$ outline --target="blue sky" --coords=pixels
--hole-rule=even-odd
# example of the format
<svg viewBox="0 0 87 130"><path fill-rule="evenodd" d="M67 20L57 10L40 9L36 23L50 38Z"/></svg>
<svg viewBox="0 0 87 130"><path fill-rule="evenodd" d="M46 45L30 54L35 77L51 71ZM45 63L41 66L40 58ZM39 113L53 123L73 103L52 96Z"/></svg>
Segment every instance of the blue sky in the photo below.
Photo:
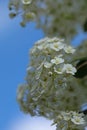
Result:
<svg viewBox="0 0 87 130"><path fill-rule="evenodd" d="M11 20L8 15L9 13L7 6L8 6L8 0L5 0L3 3L3 0L1 0L0 3L0 129L3 130L8 129L6 128L12 121L13 120L19 118L25 118L23 114L23 113L20 112L19 107L16 101L16 93L17 87L19 84L24 82L24 78L26 74L26 68L29 62L29 49L31 48L35 41L36 41L42 38L43 36L43 34L41 30L37 30L35 29L35 25L34 23L30 24L25 28L20 27L19 22L20 22L20 18L19 17L14 19L15 20ZM79 44L83 37L82 34L82 32L80 32L77 37L74 38L72 43L73 43L75 46L77 42ZM21 128L17 129L14 130L21 130ZM81 34L81 37L78 36ZM12 128L11 130L13 130ZM26 128L25 130L27 130Z"/></svg>
<svg viewBox="0 0 87 130"><path fill-rule="evenodd" d="M3 2L3 0L1 0L0 3L0 10L1 8L0 15L0 89L1 91L0 96L0 129L5 130L5 128L4 128L9 122L11 120L19 114L20 114L19 107L16 101L16 92L18 84L23 83L26 72L26 68L29 62L29 48L31 48L34 42L43 37L41 30L35 30L35 26L34 24L30 24L27 28L24 28L20 27L19 23L20 19L18 18L17 18L13 20L9 19L8 12L9 14L7 6L8 2L8 1Z"/></svg>

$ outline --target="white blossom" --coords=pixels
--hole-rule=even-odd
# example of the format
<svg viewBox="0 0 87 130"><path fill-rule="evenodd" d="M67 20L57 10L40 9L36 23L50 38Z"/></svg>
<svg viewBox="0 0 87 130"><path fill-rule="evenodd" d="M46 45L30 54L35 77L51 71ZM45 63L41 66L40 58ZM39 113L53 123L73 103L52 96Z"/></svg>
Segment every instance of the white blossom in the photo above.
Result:
<svg viewBox="0 0 87 130"><path fill-rule="evenodd" d="M46 49L44 48L46 47L45 44L42 44L36 47L40 50Z"/></svg>
<svg viewBox="0 0 87 130"><path fill-rule="evenodd" d="M61 67L57 68L54 67L54 72L58 74L63 74L63 71Z"/></svg>
<svg viewBox="0 0 87 130"><path fill-rule="evenodd" d="M64 59L59 57L54 57L54 59L51 59L51 63L58 65L59 64L64 62Z"/></svg>
<svg viewBox="0 0 87 130"><path fill-rule="evenodd" d="M64 44L59 41L60 42L56 42L52 44L51 44L50 48L51 48L56 51L58 51L64 48Z"/></svg>
<svg viewBox="0 0 87 130"><path fill-rule="evenodd" d="M75 51L75 49L70 46L67 46L65 45L64 49L66 53L72 53L72 55Z"/></svg>
<svg viewBox="0 0 87 130"><path fill-rule="evenodd" d="M77 125L84 124L85 122L84 118L83 118L79 116L73 116L71 119L72 122Z"/></svg>
<svg viewBox="0 0 87 130"><path fill-rule="evenodd" d="M26 5L30 4L32 1L33 0L22 0L22 3Z"/></svg>
<svg viewBox="0 0 87 130"><path fill-rule="evenodd" d="M63 71L70 74L74 75L76 71L76 68L71 65L73 64L64 64Z"/></svg>
<svg viewBox="0 0 87 130"><path fill-rule="evenodd" d="M44 62L44 67L46 68L50 68L52 65L52 63L46 62Z"/></svg>
<svg viewBox="0 0 87 130"><path fill-rule="evenodd" d="M71 119L71 115L70 112L61 112L61 114L63 117L63 119L67 121Z"/></svg>

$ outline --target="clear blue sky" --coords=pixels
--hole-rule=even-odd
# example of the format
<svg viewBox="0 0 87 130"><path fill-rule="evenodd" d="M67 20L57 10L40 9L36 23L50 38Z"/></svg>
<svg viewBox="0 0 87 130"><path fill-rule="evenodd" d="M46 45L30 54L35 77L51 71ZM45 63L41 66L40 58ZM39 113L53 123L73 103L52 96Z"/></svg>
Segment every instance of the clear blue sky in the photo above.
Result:
<svg viewBox="0 0 87 130"><path fill-rule="evenodd" d="M0 130L5 130L6 125L8 124L10 120L17 116L20 112L19 107L16 101L16 92L18 84L23 83L26 72L26 68L29 62L29 49L32 47L33 43L43 37L43 34L41 30L35 30L35 24L30 24L25 28L20 27L19 22L20 22L20 18L19 17L14 19L15 20L11 20L8 15L9 13L7 6L8 6L8 0L2 1L4 0L1 0L0 3ZM74 39L74 43L77 43L78 39L79 36Z"/></svg>
<svg viewBox="0 0 87 130"><path fill-rule="evenodd" d="M10 120L14 117L19 114L19 107L16 101L16 92L18 84L23 83L26 72L26 68L29 62L29 48L31 48L34 42L43 37L41 30L35 30L35 25L33 24L31 24L25 28L20 27L19 23L20 19L19 18L13 19L15 20L10 20L8 14L9 12L7 7L8 1L9 0L5 1L1 0L0 3L0 130L5 130L5 127L9 121Z"/></svg>

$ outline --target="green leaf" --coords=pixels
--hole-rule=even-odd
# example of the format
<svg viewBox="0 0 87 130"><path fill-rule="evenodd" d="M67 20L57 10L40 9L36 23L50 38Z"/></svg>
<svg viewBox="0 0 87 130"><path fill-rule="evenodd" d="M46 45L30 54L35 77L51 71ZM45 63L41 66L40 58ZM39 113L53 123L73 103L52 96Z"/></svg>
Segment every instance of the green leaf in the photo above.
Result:
<svg viewBox="0 0 87 130"><path fill-rule="evenodd" d="M77 71L74 76L77 78L85 78L83 77L87 76L87 57L80 59L76 66Z"/></svg>

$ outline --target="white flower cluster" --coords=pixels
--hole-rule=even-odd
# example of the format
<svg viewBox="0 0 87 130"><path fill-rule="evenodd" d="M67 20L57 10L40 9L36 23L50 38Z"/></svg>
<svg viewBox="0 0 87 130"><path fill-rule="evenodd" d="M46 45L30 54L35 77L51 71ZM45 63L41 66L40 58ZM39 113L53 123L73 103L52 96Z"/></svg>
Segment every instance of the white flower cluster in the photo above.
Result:
<svg viewBox="0 0 87 130"><path fill-rule="evenodd" d="M72 78L76 71L76 69L71 63L72 58L71 58L75 51L75 49L70 46L66 45L64 39L56 38L58 37L50 38L46 37L36 42L32 49L30 51L30 62L28 67L27 68L26 84L20 86L18 90L18 92L17 99L23 111L29 113L34 116L35 115L43 116L53 120L59 115L61 111L65 111L66 109L66 107L70 112L71 106L67 108L66 99L66 97L69 95L65 93L67 89L70 89L68 83L71 82ZM64 96L65 102L62 102ZM63 107L62 104L62 103L63 103Z"/></svg>
<svg viewBox="0 0 87 130"><path fill-rule="evenodd" d="M77 112L81 110L81 105L87 102L87 80L84 79L80 81L72 76L75 72L76 71L75 67L71 64L73 60L73 56L75 55L75 59L78 55L74 54L75 50L75 49L70 46L66 45L64 40L59 38L50 38L46 37L46 38L40 40L36 42L32 49L30 51L30 61L29 65L27 69L26 83L21 85L18 90L17 99L23 111L30 114L34 116L35 115L43 116L53 120L56 125L57 130L63 130L58 128L64 126L63 128L66 130L70 130L73 126L74 129L81 130L82 127L85 127L82 125L84 122L84 117L79 114L74 112L74 111L78 111ZM77 51L82 51L82 45L81 48ZM68 124L70 124L69 126L70 128L68 129ZM85 49L86 51L86 47L85 45ZM81 127L79 128L77 129L77 127Z"/></svg>
<svg viewBox="0 0 87 130"><path fill-rule="evenodd" d="M75 125L79 126L80 125L84 125L85 124L84 115L85 114L74 112L76 111L71 111L67 112L63 111L59 113L61 114L59 115L58 115L54 121L53 125L56 124L57 124L57 129L60 130L60 129L63 130L67 130L70 129L68 130L75 128Z"/></svg>
<svg viewBox="0 0 87 130"><path fill-rule="evenodd" d="M43 71L42 69L43 69L49 73L49 72L55 76L57 76L59 74L70 74L74 75L76 71L75 67L73 67L73 65L67 62L71 62L67 59L69 59L71 53L72 55L75 51L75 49L70 46L65 45L63 40L56 38L49 38L47 37L43 39L37 42L33 48L31 49L31 53L30 53L32 58L31 65L31 66L35 68L34 69L38 70L38 72ZM29 68L28 70L30 70L30 65ZM39 77L40 79L40 74ZM37 59L37 63L36 61Z"/></svg>
<svg viewBox="0 0 87 130"><path fill-rule="evenodd" d="M78 125L86 123L85 122L85 121L83 117L85 116L81 113L79 113L72 111L68 112L61 112L61 118L62 118L66 121L72 120L70 121L73 122L73 123Z"/></svg>
<svg viewBox="0 0 87 130"><path fill-rule="evenodd" d="M15 13L20 14L19 12L21 12L21 14L23 21L22 20L21 25L25 24L30 21L33 20L35 20L37 24L37 28L38 27L42 28L47 35L52 36L58 36L59 34L64 37L65 36L69 37L70 36L74 35L76 32L76 28L78 24L82 26L87 18L86 15L87 10L86 3L87 5L86 0L76 0L78 1L72 0L55 0L55 2L53 2L53 0L20 0L9 0L9 8L14 10L15 8ZM32 14L31 15L33 18L28 17L28 14ZM32 16L33 13L34 16Z"/></svg>

